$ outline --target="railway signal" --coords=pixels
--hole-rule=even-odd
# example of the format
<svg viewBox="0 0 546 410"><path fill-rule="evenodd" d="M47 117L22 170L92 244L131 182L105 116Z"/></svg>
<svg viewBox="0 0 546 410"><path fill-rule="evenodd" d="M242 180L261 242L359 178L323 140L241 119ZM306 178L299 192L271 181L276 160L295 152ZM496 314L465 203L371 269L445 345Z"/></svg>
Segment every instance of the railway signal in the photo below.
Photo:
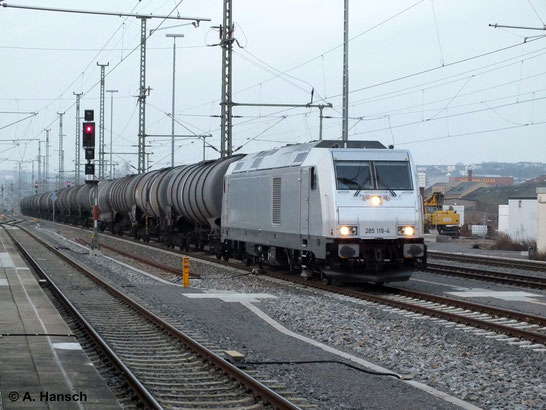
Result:
<svg viewBox="0 0 546 410"><path fill-rule="evenodd" d="M82 144L84 148L93 148L94 150L95 144L95 123L93 122L84 122L83 125L83 144Z"/></svg>
<svg viewBox="0 0 546 410"><path fill-rule="evenodd" d="M95 168L94 164L87 163L89 164L85 164L85 175L94 175Z"/></svg>
<svg viewBox="0 0 546 410"><path fill-rule="evenodd" d="M99 181L95 179L95 164L90 163L95 157L95 133L94 110L84 110L84 116L82 145L85 151L85 157L87 161L85 168L86 184L91 185L94 192L94 203L93 212L94 216L92 240L91 243L93 251L99 250L98 237L98 183Z"/></svg>

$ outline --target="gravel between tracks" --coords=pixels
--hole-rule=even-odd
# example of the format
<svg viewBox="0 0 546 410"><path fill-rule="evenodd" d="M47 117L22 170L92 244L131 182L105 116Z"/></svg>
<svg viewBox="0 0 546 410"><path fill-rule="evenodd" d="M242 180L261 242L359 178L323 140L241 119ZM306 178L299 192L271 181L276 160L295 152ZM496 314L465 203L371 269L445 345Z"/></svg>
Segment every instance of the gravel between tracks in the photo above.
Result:
<svg viewBox="0 0 546 410"><path fill-rule="evenodd" d="M531 409L546 408L546 382L543 375L546 364L546 353L535 352L499 341L438 324L428 319L414 319L344 297L299 287L294 287L256 276L227 277L235 274L232 270L193 260L192 265L202 276L203 280L192 280L192 287L206 291L216 289L244 292L271 293L280 299L261 300L259 308L291 330L366 359L401 374L412 374L414 379L481 407L495 409ZM260 368L308 397L322 408L354 408L350 397L340 401L340 397L332 397L328 388L317 380L310 385L310 378L303 368L283 366ZM120 275L111 275L110 279L158 310L174 318L180 314L172 308L171 301L150 296L145 286L152 280L136 273L128 275L109 261L103 259L100 263L119 270ZM247 360L254 361L271 359L240 344L228 334L222 335L213 328L192 329L219 345L237 349L247 354ZM180 264L180 256L149 250L145 257L176 266ZM130 251L143 250L137 245L102 236L106 243L114 243L121 249ZM72 238L89 236L88 232L59 227L61 234ZM46 231L39 231L52 238L59 238ZM74 247L78 253L82 250Z"/></svg>

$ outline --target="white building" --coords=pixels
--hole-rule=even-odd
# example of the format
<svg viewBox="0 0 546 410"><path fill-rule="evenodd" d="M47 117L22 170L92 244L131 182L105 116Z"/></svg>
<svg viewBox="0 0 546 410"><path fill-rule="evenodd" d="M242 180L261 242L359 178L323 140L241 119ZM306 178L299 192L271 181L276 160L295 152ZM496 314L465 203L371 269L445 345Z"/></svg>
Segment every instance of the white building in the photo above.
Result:
<svg viewBox="0 0 546 410"><path fill-rule="evenodd" d="M500 234L504 234L508 235L509 233L509 205L505 204L502 204L498 206L498 233Z"/></svg>
<svg viewBox="0 0 546 410"><path fill-rule="evenodd" d="M510 238L516 241L537 240L537 198L525 197L508 198L508 205L499 205L499 224L498 228L499 232L506 232Z"/></svg>
<svg viewBox="0 0 546 410"><path fill-rule="evenodd" d="M537 189L537 220L538 218L537 227L537 250L540 252L546 252L546 188L542 187Z"/></svg>

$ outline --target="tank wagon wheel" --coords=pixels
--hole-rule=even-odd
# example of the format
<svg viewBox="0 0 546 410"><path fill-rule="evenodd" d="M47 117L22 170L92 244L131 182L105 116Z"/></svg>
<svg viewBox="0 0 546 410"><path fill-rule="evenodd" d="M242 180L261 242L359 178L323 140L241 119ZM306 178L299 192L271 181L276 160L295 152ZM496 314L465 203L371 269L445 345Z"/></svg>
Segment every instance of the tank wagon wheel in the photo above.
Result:
<svg viewBox="0 0 546 410"><path fill-rule="evenodd" d="M252 257L248 254L246 254L245 261L245 265L247 266L251 266L252 262Z"/></svg>
<svg viewBox="0 0 546 410"><path fill-rule="evenodd" d="M223 255L222 245L217 245L215 248L215 256L217 260L221 260Z"/></svg>

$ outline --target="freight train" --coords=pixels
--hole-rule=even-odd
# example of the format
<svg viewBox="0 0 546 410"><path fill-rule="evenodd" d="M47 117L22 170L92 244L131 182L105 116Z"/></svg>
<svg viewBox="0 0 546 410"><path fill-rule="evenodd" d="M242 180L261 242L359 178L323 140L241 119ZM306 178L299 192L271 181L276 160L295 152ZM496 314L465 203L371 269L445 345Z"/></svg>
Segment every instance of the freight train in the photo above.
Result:
<svg viewBox="0 0 546 410"><path fill-rule="evenodd" d="M226 260L233 258L251 263L274 265L288 268L305 276L317 275L328 280L335 276L378 283L407 280L415 269L426 266L427 251L423 236L423 212L414 163L408 150L387 149L377 141L322 141L290 145L276 149L152 171L98 182L98 222L100 229L119 235L129 234L145 241L155 239L171 247L207 249ZM93 222L94 190L88 184L56 191L56 221L88 226ZM52 193L43 193L24 198L20 205L23 214L51 220L53 213Z"/></svg>

